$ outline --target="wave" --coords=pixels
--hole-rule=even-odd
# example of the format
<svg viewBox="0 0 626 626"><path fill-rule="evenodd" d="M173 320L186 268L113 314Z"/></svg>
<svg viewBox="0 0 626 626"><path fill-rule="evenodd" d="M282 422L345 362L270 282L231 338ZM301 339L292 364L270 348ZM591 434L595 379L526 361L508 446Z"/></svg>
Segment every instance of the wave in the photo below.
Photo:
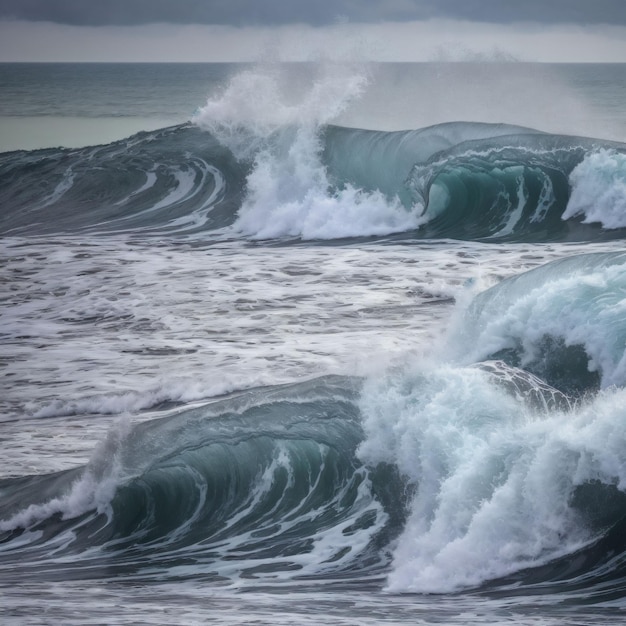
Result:
<svg viewBox="0 0 626 626"><path fill-rule="evenodd" d="M431 159L427 164L414 166L408 183L417 196L425 200L425 235L436 238L444 236L460 239L483 239L521 241L583 240L610 236L610 229L622 229L626 223L622 209L626 158L620 147L613 148L588 140L558 136L515 136L495 140L466 143ZM613 236L623 237L623 232L614 232Z"/></svg>
<svg viewBox="0 0 626 626"><path fill-rule="evenodd" d="M0 529L0 568L11 567L15 576L84 578L112 575L161 579L192 577L233 584L248 580L271 584L314 577L321 580L344 576L366 580L380 575L387 559L383 547L400 524L403 483L391 468L367 471L354 456L362 432L355 403L356 384L348 379L324 378L308 383L256 390L131 427L126 421L113 428L86 467L54 475L4 480Z"/></svg>
<svg viewBox="0 0 626 626"><path fill-rule="evenodd" d="M365 436L357 455L368 466L392 462L415 492L406 523L396 545L387 587L390 591L441 593L471 588L516 590L521 594L576 590L581 594L601 594L624 588L622 564L626 547L622 533L626 516L626 474L623 460L626 389L626 327L624 313L626 286L626 255L620 252L567 257L505 280L474 297L433 359L393 368L383 377L366 382L360 401Z"/></svg>
<svg viewBox="0 0 626 626"><path fill-rule="evenodd" d="M494 593L501 589L527 594L540 593L551 585L557 593L584 587L584 594L607 595L624 583L620 564L626 549L622 530L626 513L626 476L621 458L626 439L624 428L624 389L611 388L579 403L530 373L497 360L467 366L422 364L392 368L384 375L364 381L333 376L293 385L260 388L135 425L122 420L112 429L85 467L49 475L3 479L0 515L0 569L11 572L12 582L96 578L161 581L191 579L239 587L346 585L402 592L441 593L471 588Z"/></svg>
<svg viewBox="0 0 626 626"><path fill-rule="evenodd" d="M453 332L449 349L452 356L468 363L495 358L502 359L512 366L519 366L537 375L566 393L583 394L601 388L626 385L626 323L624 294L626 290L626 254L621 252L579 255L557 260L520 275L504 280L476 297Z"/></svg>
<svg viewBox="0 0 626 626"><path fill-rule="evenodd" d="M0 219L2 235L93 234L121 233L141 237L193 237L202 241L220 238L327 240L352 237L396 235L411 239L455 239L497 241L549 241L623 238L626 225L626 146L610 142L548 134L512 126L471 123L450 123L419 130L387 132L352 129L328 125L305 124L263 128L210 124L200 115L195 123L142 134L112 144L76 150L55 149L0 154L0 200L6 208Z"/></svg>
<svg viewBox="0 0 626 626"><path fill-rule="evenodd" d="M623 588L624 524L626 519L625 412L626 403L624 297L626 290L626 253L602 253L564 258L504 281L474 297L447 338L441 352L398 364L368 379L326 377L290 385L256 388L197 406L165 409L161 418L132 425L122 419L84 467L50 475L7 478L0 485L0 567L11 571L13 579L120 577L159 580L194 578L234 586L332 584L385 586L392 592L444 593L468 588L488 593L579 592L596 598Z"/></svg>
<svg viewBox="0 0 626 626"><path fill-rule="evenodd" d="M0 219L0 231L6 235L44 235L60 233L126 233L144 236L173 236L220 228L233 221L244 193L246 169L233 158L232 154L211 137L185 124L153 132L142 132L128 139L106 145L77 149L50 149L0 154L0 199L6 209Z"/></svg>
<svg viewBox="0 0 626 626"><path fill-rule="evenodd" d="M476 296L449 337L447 350L433 361L399 365L365 381L333 376L281 387L262 387L194 408L171 409L164 417L132 426L122 421L95 452L86 467L51 475L4 479L0 520L0 566L11 570L13 579L102 577L110 576L160 580L192 578L233 585L294 585L311 583L384 584L393 592L446 592L469 588L535 593L551 585L560 592L583 587L588 594L610 593L624 583L620 564L626 549L622 532L626 511L626 474L622 460L626 437L624 426L624 306L626 254L585 254L557 261L504 281ZM598 367L576 369L570 350L575 346ZM461 339L471 335L472 347Z"/></svg>

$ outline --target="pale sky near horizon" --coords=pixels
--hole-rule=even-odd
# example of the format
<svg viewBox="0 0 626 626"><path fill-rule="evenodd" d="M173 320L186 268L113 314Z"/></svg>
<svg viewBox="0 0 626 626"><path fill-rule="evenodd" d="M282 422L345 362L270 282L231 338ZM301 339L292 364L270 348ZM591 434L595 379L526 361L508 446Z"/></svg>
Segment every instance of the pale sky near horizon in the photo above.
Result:
<svg viewBox="0 0 626 626"><path fill-rule="evenodd" d="M419 0L322 0L302 2L291 0L109 0L105 3L86 0L0 0L0 61L254 61L269 57L286 61L325 59L387 61L472 60L509 60L559 62L626 62L626 0Z"/></svg>

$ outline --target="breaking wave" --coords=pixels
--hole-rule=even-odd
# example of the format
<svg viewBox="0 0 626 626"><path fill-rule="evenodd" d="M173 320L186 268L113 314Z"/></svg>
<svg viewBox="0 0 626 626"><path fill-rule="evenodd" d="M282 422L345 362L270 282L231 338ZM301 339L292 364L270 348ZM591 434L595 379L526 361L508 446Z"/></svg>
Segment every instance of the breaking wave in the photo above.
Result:
<svg viewBox="0 0 626 626"><path fill-rule="evenodd" d="M623 587L624 523L626 516L625 416L626 262L623 252L570 257L511 278L475 296L437 353L395 365L370 379L327 377L290 385L257 388L192 408L174 408L160 418L132 426L122 419L84 467L56 474L7 478L0 485L3 495L0 517L0 567L11 569L13 579L50 577L83 578L110 575L159 580L194 578L235 586L333 584L385 586L393 592L443 593L466 588L524 594L572 590L598 598Z"/></svg>
<svg viewBox="0 0 626 626"><path fill-rule="evenodd" d="M235 127L207 118L211 110L197 114L196 123L145 133L109 145L78 149L54 149L0 154L0 200L6 209L0 219L2 235L91 234L124 233L136 237L184 237L204 241L227 238L331 240L341 238L394 235L409 238L514 241L596 240L622 237L626 226L626 146L610 142L548 134L512 126L471 123L450 123L419 130L387 132L343 128L313 121L260 127L250 122Z"/></svg>

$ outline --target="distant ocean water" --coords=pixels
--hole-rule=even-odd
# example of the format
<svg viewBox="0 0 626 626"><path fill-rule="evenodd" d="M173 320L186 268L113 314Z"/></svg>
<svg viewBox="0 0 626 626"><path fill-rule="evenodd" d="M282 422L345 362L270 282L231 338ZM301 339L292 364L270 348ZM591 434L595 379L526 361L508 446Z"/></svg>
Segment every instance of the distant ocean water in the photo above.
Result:
<svg viewBox="0 0 626 626"><path fill-rule="evenodd" d="M0 64L0 338L0 440L0 610L4 624L176 623L358 624L401 623L614 624L625 620L626 426L626 65L452 64L317 64L270 65Z"/></svg>

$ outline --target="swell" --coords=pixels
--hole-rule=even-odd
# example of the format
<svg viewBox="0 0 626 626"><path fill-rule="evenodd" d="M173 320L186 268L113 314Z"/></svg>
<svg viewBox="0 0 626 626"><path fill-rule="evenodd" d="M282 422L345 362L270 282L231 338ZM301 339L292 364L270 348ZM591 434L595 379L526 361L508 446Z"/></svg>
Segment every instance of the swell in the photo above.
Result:
<svg viewBox="0 0 626 626"><path fill-rule="evenodd" d="M403 482L391 468L365 469L354 454L362 433L354 400L356 388L351 380L330 378L279 388L264 388L132 427L123 424L113 429L85 468L50 476L11 479L4 482L0 550L0 568L18 579L74 578L119 576L164 579L192 577L227 583L248 580L272 584L300 579L345 577L354 580L379 577L387 562L384 548L402 523Z"/></svg>
<svg viewBox="0 0 626 626"><path fill-rule="evenodd" d="M42 235L54 233L129 233L139 236L174 236L215 232L227 237L328 239L401 233L410 238L523 241L583 240L623 238L626 225L626 149L623 144L543 133L519 127L498 124L450 123L420 130L389 132L332 127L280 126L259 139L251 129L229 129L227 138L189 124L135 136L127 140L93 148L6 153L0 156L0 200L6 208L0 220L0 232L6 235ZM237 158L226 145L232 134L249 149Z"/></svg>
<svg viewBox="0 0 626 626"><path fill-rule="evenodd" d="M44 235L56 233L136 233L143 236L173 235L223 227L233 221L244 191L246 168L235 161L231 154L209 135L187 124L154 132L145 132L111 144L80 149L53 149L6 153L0 156L0 200L5 208L0 223L0 232L6 235Z"/></svg>

